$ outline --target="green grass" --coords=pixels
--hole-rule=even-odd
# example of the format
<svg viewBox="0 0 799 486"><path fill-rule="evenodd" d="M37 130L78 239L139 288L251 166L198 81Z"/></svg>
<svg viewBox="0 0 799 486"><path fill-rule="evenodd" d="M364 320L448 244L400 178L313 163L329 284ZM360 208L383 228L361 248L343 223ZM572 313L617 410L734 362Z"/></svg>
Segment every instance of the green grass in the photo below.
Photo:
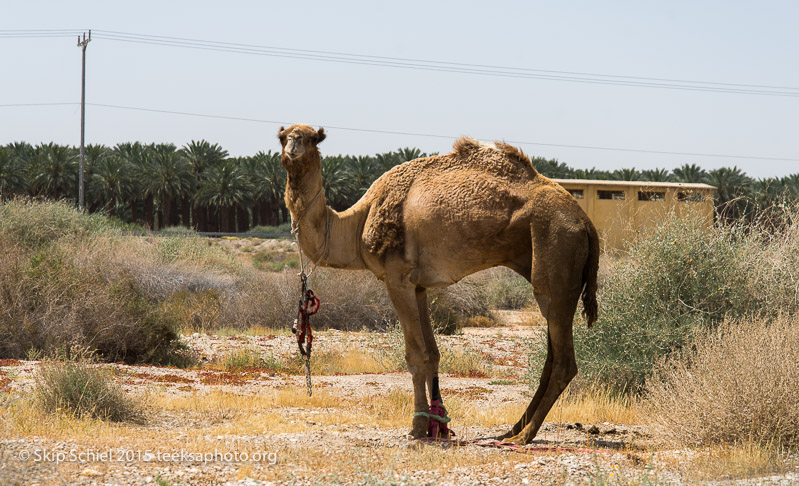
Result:
<svg viewBox="0 0 799 486"><path fill-rule="evenodd" d="M291 232L291 223L286 223L276 226L257 226L248 231L248 233L257 234L287 234Z"/></svg>

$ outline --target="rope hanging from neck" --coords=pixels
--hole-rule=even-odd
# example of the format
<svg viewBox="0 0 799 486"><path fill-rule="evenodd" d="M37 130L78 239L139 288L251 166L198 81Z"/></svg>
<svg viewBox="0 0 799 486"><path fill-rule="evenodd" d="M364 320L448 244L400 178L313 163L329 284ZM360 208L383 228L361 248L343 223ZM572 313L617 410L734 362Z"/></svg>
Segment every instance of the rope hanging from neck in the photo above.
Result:
<svg viewBox="0 0 799 486"><path fill-rule="evenodd" d="M298 305L298 314L291 331L296 335L300 354L305 357L306 384L308 397L312 396L312 386L310 366L310 360L313 338L312 330L309 317L319 311L320 304L319 298L308 288L308 278L318 266L316 257L322 257L321 259L326 261L329 253L329 236L332 219L330 211L325 208L327 213L324 237L322 242L313 256L305 261L299 239L299 223L311 205L323 191L321 187L316 195L310 200L296 221L292 218L292 227L291 232L295 237L301 268L299 275L301 282L301 295ZM312 262L314 266L308 273L305 268L309 268Z"/></svg>
<svg viewBox="0 0 799 486"><path fill-rule="evenodd" d="M302 290L302 296L298 304L298 314L291 331L297 335L297 341L300 353L305 359L306 382L308 397L312 396L312 386L310 370L310 359L312 348L313 338L312 329L310 323L310 316L314 314L319 310L320 302L313 292L307 286L307 276L301 274Z"/></svg>

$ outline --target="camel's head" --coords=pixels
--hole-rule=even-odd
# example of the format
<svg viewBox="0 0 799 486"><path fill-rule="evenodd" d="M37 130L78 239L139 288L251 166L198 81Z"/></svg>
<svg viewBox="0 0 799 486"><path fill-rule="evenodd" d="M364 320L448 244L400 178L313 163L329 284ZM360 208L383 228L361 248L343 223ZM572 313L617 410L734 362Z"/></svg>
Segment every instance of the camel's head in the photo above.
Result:
<svg viewBox="0 0 799 486"><path fill-rule="evenodd" d="M300 124L295 124L286 129L281 126L278 136L282 146L281 160L286 170L306 155L318 154L316 146L325 139L326 135L323 127L316 131L310 125Z"/></svg>

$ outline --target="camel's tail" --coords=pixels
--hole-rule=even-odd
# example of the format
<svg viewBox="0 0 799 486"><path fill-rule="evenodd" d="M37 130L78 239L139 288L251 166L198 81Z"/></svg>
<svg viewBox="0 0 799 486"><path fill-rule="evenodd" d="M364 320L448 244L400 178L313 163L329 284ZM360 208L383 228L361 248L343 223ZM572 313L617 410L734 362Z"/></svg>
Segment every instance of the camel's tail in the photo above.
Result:
<svg viewBox="0 0 799 486"><path fill-rule="evenodd" d="M597 281L599 262L599 253L600 249L597 231L593 223L587 220L586 227L588 233L589 253L587 261L583 270L583 285L582 300L584 309L583 314L589 328L596 322L598 313L598 305L596 297L597 289Z"/></svg>

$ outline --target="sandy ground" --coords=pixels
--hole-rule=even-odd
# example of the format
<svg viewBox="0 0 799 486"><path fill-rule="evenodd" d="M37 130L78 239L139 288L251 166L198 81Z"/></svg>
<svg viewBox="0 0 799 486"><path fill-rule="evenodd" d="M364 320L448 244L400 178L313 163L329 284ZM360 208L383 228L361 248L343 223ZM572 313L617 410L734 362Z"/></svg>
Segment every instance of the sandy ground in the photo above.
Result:
<svg viewBox="0 0 799 486"><path fill-rule="evenodd" d="M411 385L408 373L362 374L313 377L315 401L304 398L305 376L254 369L238 375L207 367L192 370L113 364L114 378L130 393L143 395L160 404L185 398L181 405L153 407L143 424L103 424L84 420L75 425L56 425L64 430L42 431L31 425L31 433L7 427L0 439L0 484L193 484L601 484L658 483L675 484L683 482L683 457L691 452L654 450L646 427L611 424L546 423L533 443L521 449L485 446L489 439L505 432L509 426L479 427L454 419L452 424L459 442L433 443L410 440L407 425L383 424L369 415L368 403L396 393L410 394ZM505 328L468 329L462 335L441 337L439 346L480 352L494 363L493 371L511 378L442 376L443 398L457 397L458 403L488 409L508 403L528 403L531 392L523 377L529 343L541 329L514 325L529 316L504 315ZM273 355L296 352L296 343L290 335L237 336L226 337L195 334L183 337L206 363L242 347ZM0 396L23 403L33 386L32 377L40 363L32 361L0 361ZM374 345L374 334L331 331L318 332L315 349L344 351ZM251 401L280 392L294 394L293 402L261 409ZM799 477L790 475L771 479L788 485ZM190 402L219 399L219 406ZM335 401L349 401L353 406L340 408Z"/></svg>

